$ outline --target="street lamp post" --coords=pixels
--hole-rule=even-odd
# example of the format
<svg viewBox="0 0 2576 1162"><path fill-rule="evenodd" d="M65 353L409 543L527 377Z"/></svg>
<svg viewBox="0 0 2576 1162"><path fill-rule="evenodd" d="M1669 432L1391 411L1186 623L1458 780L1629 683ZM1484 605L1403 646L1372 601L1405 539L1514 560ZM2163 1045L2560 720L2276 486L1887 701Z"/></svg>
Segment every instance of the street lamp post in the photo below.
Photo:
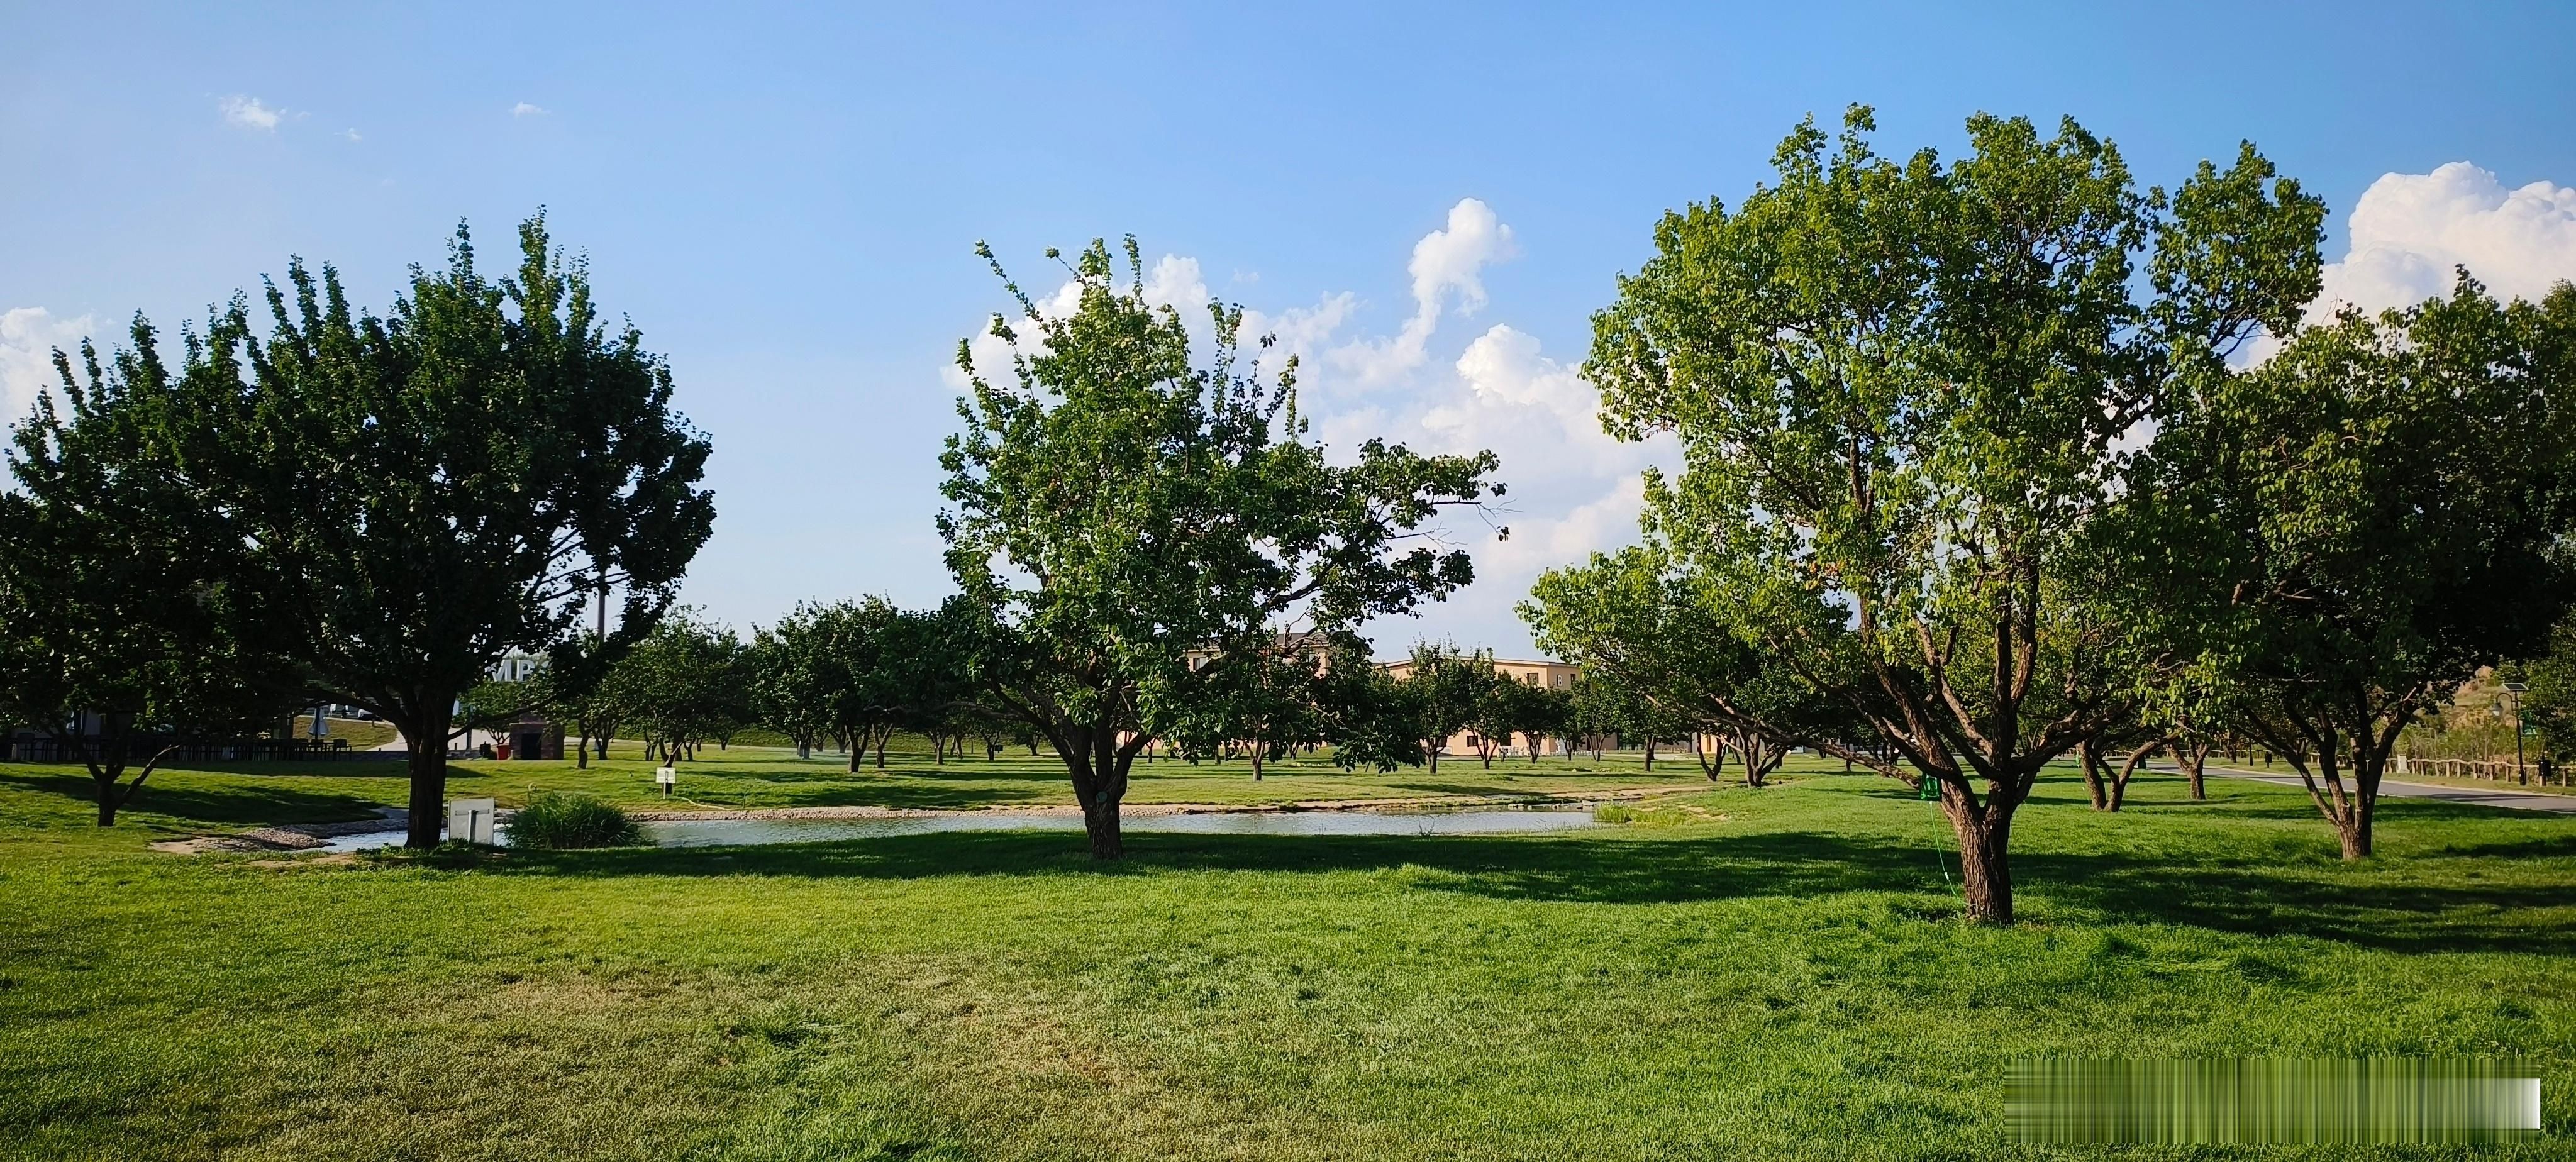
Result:
<svg viewBox="0 0 2576 1162"><path fill-rule="evenodd" d="M2502 686L2512 702L2514 713L2516 750L2517 785L2527 785L2528 781L2524 766L2523 718L2518 696L2529 688L2527 684L2519 682L2506 682Z"/></svg>

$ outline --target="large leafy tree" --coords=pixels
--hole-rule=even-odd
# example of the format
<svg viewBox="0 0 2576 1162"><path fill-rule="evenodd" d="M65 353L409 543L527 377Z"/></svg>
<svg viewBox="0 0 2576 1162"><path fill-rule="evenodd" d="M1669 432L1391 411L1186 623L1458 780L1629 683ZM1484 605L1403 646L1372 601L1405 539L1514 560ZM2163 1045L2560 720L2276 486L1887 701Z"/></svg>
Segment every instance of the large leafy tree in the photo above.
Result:
<svg viewBox="0 0 2576 1162"><path fill-rule="evenodd" d="M1368 653L1355 645L1347 652L1340 652L1321 670L1315 689L1319 731L1331 746L1334 764L1346 770L1370 768L1383 773L1425 762L1427 755L1415 728L1419 713L1415 700L1420 690L1370 661Z"/></svg>
<svg viewBox="0 0 2576 1162"><path fill-rule="evenodd" d="M1216 667L1169 732L1168 738L1193 754L1220 754L1239 747L1247 756L1256 782L1264 779L1268 764L1293 752L1296 748L1331 741L1330 686L1333 666L1368 666L1366 645L1350 633L1331 641L1320 635L1282 633L1267 644L1248 642L1246 652L1225 666Z"/></svg>
<svg viewBox="0 0 2576 1162"><path fill-rule="evenodd" d="M2045 764L2125 714L2135 638L2110 594L2126 583L2119 546L2088 543L2097 515L2123 498L2124 441L2182 383L2223 372L2226 355L2261 328L2287 329L2317 289L2321 208L2247 145L2226 171L2207 164L2173 194L2137 188L2117 149L2069 120L2050 138L2023 119L1971 118L1966 155L1948 164L1927 148L1900 162L1872 152L1870 111L1855 107L1838 142L1804 124L1777 151L1777 178L1731 210L1714 200L1666 216L1655 229L1656 253L1599 315L1587 373L1603 394L1605 424L1620 436L1678 433L1686 462L1678 479L1649 478L1649 530L1707 581L1761 649L1857 715L1884 747L1827 743L1827 750L1895 778L1936 783L1961 847L1967 912L1977 921L2011 921L2011 820Z"/></svg>
<svg viewBox="0 0 2576 1162"><path fill-rule="evenodd" d="M606 635L598 628L558 642L549 651L549 663L528 679L527 700L537 709L572 728L574 757L578 768L586 769L593 755L605 760L612 735L619 725L619 706L607 687L610 674L634 644L632 633Z"/></svg>
<svg viewBox="0 0 2576 1162"><path fill-rule="evenodd" d="M1466 653L1449 643L1416 642L1410 655L1401 704L1410 720L1412 734L1435 774L1448 740L1470 728L1498 678L1487 652Z"/></svg>
<svg viewBox="0 0 2576 1162"><path fill-rule="evenodd" d="M846 654L834 648L835 620L843 615L840 607L803 603L771 627L757 631L746 656L751 704L756 719L792 739L803 759L824 739L837 737L835 707L852 682Z"/></svg>
<svg viewBox="0 0 2576 1162"><path fill-rule="evenodd" d="M744 647L732 629L708 622L688 609L666 614L646 637L629 649L610 673L603 690L616 707L617 719L642 735L648 757L671 761L689 757L702 741L728 739L751 715Z"/></svg>
<svg viewBox="0 0 2576 1162"><path fill-rule="evenodd" d="M2528 688L2519 696L2522 717L2536 737L2537 755L2561 764L2576 760L2576 621L2564 620L2550 632L2545 642L2508 670L2508 680L2520 682Z"/></svg>
<svg viewBox="0 0 2576 1162"><path fill-rule="evenodd" d="M2568 541L2576 494L2576 288L2562 283L2541 303L2498 304L2464 274L2452 296L2374 317L2351 313L2302 333L2257 370L2216 382L2158 436L2158 451L2209 524L2199 593L2210 605L2207 664L2233 688L2236 727L2289 761L2338 835L2345 859L2368 857L2380 781L2404 726L2438 707L2481 669L2534 651L2576 598Z"/></svg>
<svg viewBox="0 0 2576 1162"><path fill-rule="evenodd" d="M1258 654L1282 622L1328 634L1441 597L1472 579L1468 555L1423 542L1422 527L1445 506L1475 503L1492 488L1493 456L1424 456L1373 440L1356 449L1355 463L1333 464L1293 409L1294 366L1267 378L1239 350L1240 308L1211 306L1213 345L1205 362L1194 359L1189 327L1177 311L1146 302L1140 250L1128 239L1123 286L1108 245L1096 241L1069 264L1078 301L1070 312L1048 316L979 248L1018 304L1017 319L994 318L991 331L1015 349L1008 368L980 367L964 342L958 359L971 384L942 459L950 508L939 517L949 567L978 617L977 678L1002 705L1048 738L1066 763L1096 858L1120 857L1119 809L1135 754L1182 719L1203 685Z"/></svg>
<svg viewBox="0 0 2576 1162"><path fill-rule="evenodd" d="M381 318L351 307L334 271L291 264L286 286L267 286L267 336L256 335L248 303L237 297L192 352L184 389L197 420L176 441L192 482L245 547L244 562L287 609L294 654L309 662L331 699L370 709L400 729L410 748L410 845L435 845L442 820L448 738L456 701L510 648L544 649L566 639L588 604L622 592L622 614L601 637L606 658L650 630L712 526L712 495L698 486L710 445L671 409L672 376L631 326L613 330L599 315L584 266L555 252L540 217L522 224L516 278L487 279L461 227L442 270L414 269L406 291Z"/></svg>
<svg viewBox="0 0 2576 1162"><path fill-rule="evenodd" d="M975 731L977 718L986 709L973 686L970 664L979 631L971 605L952 599L933 611L900 610L887 624L887 634L874 677L894 725L922 735L933 743L935 760L943 762L951 752L962 756L966 737ZM880 740L878 760L882 767L885 748Z"/></svg>
<svg viewBox="0 0 2576 1162"><path fill-rule="evenodd" d="M1629 716L1661 719L1671 734L1713 734L1738 756L1747 786L1760 787L1794 747L1845 737L1852 720L1839 702L1783 664L1775 663L1728 617L1719 594L1678 572L1659 547L1647 545L1595 556L1585 565L1550 570L1540 577L1520 611L1542 647L1583 667L1584 672L1621 690L1651 712ZM1713 780L1724 758L1705 766Z"/></svg>
<svg viewBox="0 0 2576 1162"><path fill-rule="evenodd" d="M966 659L976 640L976 625L967 608L953 601L936 610L909 610L874 595L857 602L842 602L828 608L827 644L843 683L830 703L831 730L849 749L852 772L873 747L876 767L885 768L888 742L897 730L910 728L944 744L948 714L969 695L965 678Z"/></svg>
<svg viewBox="0 0 2576 1162"><path fill-rule="evenodd" d="M1496 671L1480 693L1467 726L1475 735L1480 762L1489 770L1494 757L1518 735L1534 764L1547 738L1558 736L1571 715L1570 694Z"/></svg>
<svg viewBox="0 0 2576 1162"><path fill-rule="evenodd" d="M188 422L149 324L138 318L130 331L132 346L105 362L85 343L79 376L68 358L56 353L63 411L50 396L39 397L34 413L15 426L7 461L19 489L0 493L0 722L18 721L43 729L94 778L98 825L109 827L167 755L193 738L244 736L290 715L306 691L302 674L277 653L264 592L238 583L225 567L235 551L170 454L169 427Z"/></svg>

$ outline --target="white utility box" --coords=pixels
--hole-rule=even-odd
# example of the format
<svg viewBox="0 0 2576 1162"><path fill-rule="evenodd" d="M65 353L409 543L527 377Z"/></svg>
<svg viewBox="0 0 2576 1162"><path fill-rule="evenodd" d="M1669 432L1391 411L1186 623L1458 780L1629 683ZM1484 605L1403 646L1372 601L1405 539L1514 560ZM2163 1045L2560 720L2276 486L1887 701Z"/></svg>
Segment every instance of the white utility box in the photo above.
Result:
<svg viewBox="0 0 2576 1162"><path fill-rule="evenodd" d="M447 828L448 838L453 841L490 846L495 843L496 802L489 798L451 800Z"/></svg>

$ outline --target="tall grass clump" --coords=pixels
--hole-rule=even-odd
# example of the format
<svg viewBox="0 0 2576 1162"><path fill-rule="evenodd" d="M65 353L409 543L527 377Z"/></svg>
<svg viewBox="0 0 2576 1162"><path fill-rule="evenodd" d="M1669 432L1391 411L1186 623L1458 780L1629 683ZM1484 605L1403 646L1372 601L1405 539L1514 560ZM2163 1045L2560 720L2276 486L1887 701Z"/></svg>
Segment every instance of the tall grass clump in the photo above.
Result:
<svg viewBox="0 0 2576 1162"><path fill-rule="evenodd" d="M507 829L510 846L537 849L576 849L632 845L642 841L642 830L621 809L591 796L548 791L535 793L511 819Z"/></svg>

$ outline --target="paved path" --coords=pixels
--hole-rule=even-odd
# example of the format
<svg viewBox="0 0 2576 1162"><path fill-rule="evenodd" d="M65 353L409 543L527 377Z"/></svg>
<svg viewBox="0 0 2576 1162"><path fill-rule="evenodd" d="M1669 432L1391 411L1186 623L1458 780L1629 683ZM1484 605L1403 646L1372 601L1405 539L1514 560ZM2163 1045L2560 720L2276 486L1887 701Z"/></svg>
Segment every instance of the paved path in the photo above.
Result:
<svg viewBox="0 0 2576 1162"><path fill-rule="evenodd" d="M2567 795L2422 784L2383 779L2380 791L2382 797L2428 798L2475 805L2524 810L2576 814L2576 795ZM2302 780L2295 774L2271 774L2213 765L2204 768L2209 774L2248 779L2305 789Z"/></svg>

